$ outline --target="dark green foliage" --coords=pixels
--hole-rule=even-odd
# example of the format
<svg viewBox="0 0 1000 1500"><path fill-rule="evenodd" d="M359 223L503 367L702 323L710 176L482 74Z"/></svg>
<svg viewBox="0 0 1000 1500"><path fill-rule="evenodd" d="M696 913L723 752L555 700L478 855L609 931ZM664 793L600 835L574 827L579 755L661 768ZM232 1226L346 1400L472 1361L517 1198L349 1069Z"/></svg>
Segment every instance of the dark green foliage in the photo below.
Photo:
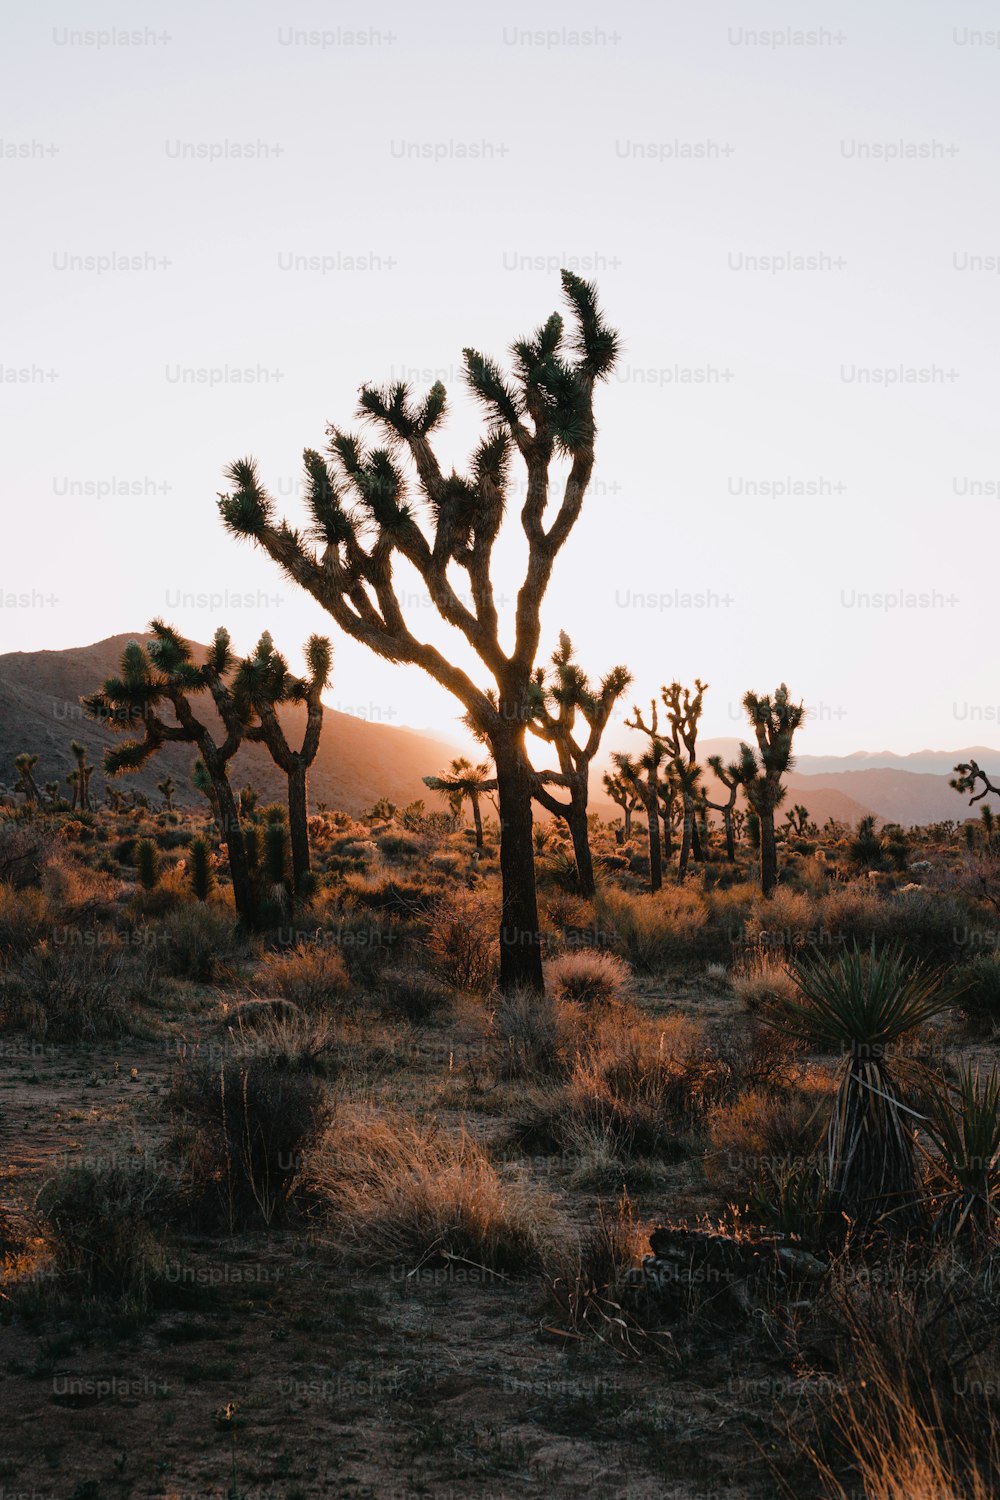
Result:
<svg viewBox="0 0 1000 1500"><path fill-rule="evenodd" d="M198 901L207 902L215 884L210 846L204 838L199 837L192 840L188 852L188 873L193 893Z"/></svg>
<svg viewBox="0 0 1000 1500"><path fill-rule="evenodd" d="M152 890L158 883L160 872L160 859L158 847L154 840L146 838L139 841L136 847L136 865L140 882L145 890Z"/></svg>
<svg viewBox="0 0 1000 1500"><path fill-rule="evenodd" d="M959 1002L959 1008L970 1025L977 1031L989 1033L1000 1023L1000 961L995 954L978 954L957 969L956 978L965 988Z"/></svg>
<svg viewBox="0 0 1000 1500"><path fill-rule="evenodd" d="M174 1143L186 1165L194 1215L200 1224L206 1215L230 1229L269 1227L285 1216L306 1149L315 1141L329 1114L324 1086L316 1077L291 1065L287 1054L263 1054L243 1059L232 1057L219 1066L186 1065L179 1068L172 1085L170 1102L177 1125Z"/></svg>
<svg viewBox="0 0 1000 1500"><path fill-rule="evenodd" d="M264 858L263 865L265 878L270 887L287 886L290 878L290 856L288 830L282 819L278 818L266 823L264 831Z"/></svg>
<svg viewBox="0 0 1000 1500"><path fill-rule="evenodd" d="M873 815L866 815L859 820L855 834L850 846L850 854L853 862L859 869L881 869L883 862L883 842L876 828L877 818Z"/></svg>

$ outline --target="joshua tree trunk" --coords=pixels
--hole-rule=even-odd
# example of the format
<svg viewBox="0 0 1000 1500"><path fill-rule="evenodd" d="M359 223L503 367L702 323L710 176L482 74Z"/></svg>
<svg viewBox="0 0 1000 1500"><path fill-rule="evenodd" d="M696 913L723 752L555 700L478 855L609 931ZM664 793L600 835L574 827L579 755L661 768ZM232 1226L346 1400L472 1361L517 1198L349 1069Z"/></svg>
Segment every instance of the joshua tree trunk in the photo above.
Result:
<svg viewBox="0 0 1000 1500"><path fill-rule="evenodd" d="M774 809L770 807L760 808L759 815L760 837L760 865L762 893L768 897L776 887L778 870L774 820Z"/></svg>
<svg viewBox="0 0 1000 1500"><path fill-rule="evenodd" d="M508 992L520 985L542 993L543 979L534 866L532 800L535 775L526 756L523 726L492 746L496 765L501 827L500 858L502 897L500 956L500 986Z"/></svg>
<svg viewBox="0 0 1000 1500"><path fill-rule="evenodd" d="M731 805L723 808L723 816L726 844L726 855L728 862L734 863L736 856L732 809Z"/></svg>
<svg viewBox="0 0 1000 1500"><path fill-rule="evenodd" d="M625 807L623 810L623 838L624 842L628 842L631 837L632 811L632 807Z"/></svg>
<svg viewBox="0 0 1000 1500"><path fill-rule="evenodd" d="M304 878L310 874L310 854L308 832L308 802L307 785L308 767L297 757L287 772L289 825L293 872L293 887L297 893L301 890Z"/></svg>
<svg viewBox="0 0 1000 1500"><path fill-rule="evenodd" d="M254 926L256 918L256 907L242 827L240 823L236 802L228 776L224 775L212 777L222 837L226 847L236 910L240 918L249 926Z"/></svg>
<svg viewBox="0 0 1000 1500"><path fill-rule="evenodd" d="M647 813L649 848L650 880L650 890L655 893L662 888L662 868L657 789L654 783L647 801Z"/></svg>
<svg viewBox="0 0 1000 1500"><path fill-rule="evenodd" d="M469 799L471 805L475 831L476 848L481 850L484 846L483 827L479 797L478 793L472 792Z"/></svg>
<svg viewBox="0 0 1000 1500"><path fill-rule="evenodd" d="M595 884L586 808L576 804L571 807L567 820L572 839L581 895L588 898L595 894Z"/></svg>
<svg viewBox="0 0 1000 1500"><path fill-rule="evenodd" d="M694 807L693 800L685 795L683 802L683 823L682 838L678 868L677 883L682 884L685 878L690 857L694 830Z"/></svg>

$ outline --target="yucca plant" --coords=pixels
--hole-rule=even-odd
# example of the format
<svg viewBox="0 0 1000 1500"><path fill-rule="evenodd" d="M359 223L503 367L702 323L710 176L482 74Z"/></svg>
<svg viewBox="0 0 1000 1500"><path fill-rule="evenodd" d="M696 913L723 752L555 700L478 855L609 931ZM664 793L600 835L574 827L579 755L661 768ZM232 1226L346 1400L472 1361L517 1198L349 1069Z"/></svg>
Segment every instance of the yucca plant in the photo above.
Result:
<svg viewBox="0 0 1000 1500"><path fill-rule="evenodd" d="M995 1065L986 1076L969 1064L961 1066L956 1081L950 1088L943 1080L933 1080L927 1089L928 1115L926 1130L937 1149L948 1186L941 1199L935 1226L954 1237L964 1233L987 1240L995 1235L1000 1213L1000 1079Z"/></svg>
<svg viewBox="0 0 1000 1500"><path fill-rule="evenodd" d="M211 861L211 850L207 840L199 837L192 840L188 852L188 874L193 892L198 902L207 902L214 886L214 878Z"/></svg>
<svg viewBox="0 0 1000 1500"><path fill-rule="evenodd" d="M159 850L154 840L146 838L139 841L136 847L136 866L140 882L147 891L155 888L159 880L160 870Z"/></svg>
<svg viewBox="0 0 1000 1500"><path fill-rule="evenodd" d="M842 1050L835 1101L828 1127L827 1144L831 1210L862 1226L896 1226L913 1221L919 1200L913 1111L903 1102L899 1071L893 1064L893 1051L902 1039L955 1002L957 987L946 983L943 975L909 958L897 947L877 949L874 943L867 953L856 944L830 961L819 953L797 958L788 968L799 993L774 997L761 1015L769 1024L806 1043Z"/></svg>

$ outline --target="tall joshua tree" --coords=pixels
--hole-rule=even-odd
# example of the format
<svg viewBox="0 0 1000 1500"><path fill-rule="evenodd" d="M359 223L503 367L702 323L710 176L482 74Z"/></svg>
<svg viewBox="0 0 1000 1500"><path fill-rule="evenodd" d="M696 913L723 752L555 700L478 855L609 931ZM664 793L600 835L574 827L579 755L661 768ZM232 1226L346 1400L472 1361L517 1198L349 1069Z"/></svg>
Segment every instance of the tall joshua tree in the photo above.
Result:
<svg viewBox="0 0 1000 1500"><path fill-rule="evenodd" d="M465 474L443 470L430 440L446 412L446 391L439 381L419 400L405 383L361 389L359 417L372 425L381 443L370 449L358 436L331 426L330 463L311 449L304 454L311 525L304 535L278 519L252 459L235 462L226 473L233 489L218 502L229 531L260 544L291 578L313 595L344 631L390 661L417 664L455 695L491 751L496 765L501 824L501 983L506 990L522 984L541 992L543 984L532 839L533 773L524 740L532 711L532 675L540 637L540 610L556 559L578 519L595 461L594 387L614 368L619 341L600 313L594 287L566 271L561 279L573 322L570 332L556 313L533 335L512 345L512 375L474 349L464 350L465 377L485 413L486 429ZM506 506L510 460L516 453L524 464L527 483L519 518L527 545L527 567L516 600L513 648L504 650L491 573L493 553ZM412 633L392 574L397 558L416 571L443 620L471 647L493 680L485 689L435 646ZM570 467L547 525L555 458L567 458ZM449 574L454 567L466 574L472 606L460 597ZM407 471L414 473L419 502L411 496Z"/></svg>
<svg viewBox="0 0 1000 1500"><path fill-rule="evenodd" d="M621 842L627 842L631 836L631 821L634 811L644 803L634 783L621 773L613 774L606 771L603 776L603 785L608 797L623 809L623 829L621 835Z"/></svg>
<svg viewBox="0 0 1000 1500"><path fill-rule="evenodd" d="M663 741L659 733L658 711L656 703L653 699L650 706L650 720L648 726L638 705L633 708L634 719L625 721L628 726L646 735L648 742L647 750L640 756L635 758L619 753L613 754L612 759L616 771L632 784L641 799L647 813L650 873L650 890L655 893L662 887L662 862L659 820L659 791L666 753Z"/></svg>
<svg viewBox="0 0 1000 1500"><path fill-rule="evenodd" d="M473 765L466 757L462 756L452 760L447 772L441 776L428 776L423 778L424 783L429 789L447 794L453 800L460 818L462 805L467 798L470 804L474 821L476 849L482 849L484 842L480 798L487 791L496 789L496 780L490 774L489 766L484 763Z"/></svg>
<svg viewBox="0 0 1000 1500"><path fill-rule="evenodd" d="M87 747L80 742L73 740L70 747L76 761L77 780L73 783L73 808L79 807L83 812L91 809L89 786L94 767L87 762Z"/></svg>
<svg viewBox="0 0 1000 1500"><path fill-rule="evenodd" d="M132 640L122 652L120 675L107 679L101 689L82 700L86 712L122 733L141 725L143 738L133 738L105 752L104 767L109 776L139 770L167 742L186 742L196 745L211 788L211 799L227 852L237 912L246 923L255 921L255 905L242 828L227 768L242 740L243 728L228 681L235 663L227 630L217 630L206 662L196 665L189 646L177 632L157 618L150 625L153 638L147 646ZM197 716L191 698L207 690L222 721L223 739L218 743L209 727ZM167 722L160 714L165 705L172 709L174 722Z"/></svg>
<svg viewBox="0 0 1000 1500"><path fill-rule="evenodd" d="M590 768L615 704L632 681L630 672L621 664L608 672L595 690L575 660L572 643L567 633L561 631L558 648L551 658L553 674L550 679L542 666L536 670L533 685L533 711L529 726L532 733L554 747L559 763L559 773L540 773L535 797L544 808L567 823L572 839L581 893L588 898L594 894L594 872L589 840L588 811ZM545 783L557 785L568 792L568 802L552 796ZM574 733L578 716L585 722L586 734L581 743Z"/></svg>
<svg viewBox="0 0 1000 1500"><path fill-rule="evenodd" d="M770 896L777 882L777 851L775 833L775 812L787 793L781 778L793 764L792 749L793 736L804 719L804 705L790 702L787 686L782 683L773 695L758 696L751 691L745 694L743 704L757 739L757 752L747 743L741 743L740 770L748 803L759 820L760 834L760 876L763 895Z"/></svg>
<svg viewBox="0 0 1000 1500"><path fill-rule="evenodd" d="M661 697L666 712L667 728L663 736L673 772L676 777L683 808L682 838L678 869L678 884L684 881L693 846L697 857L702 853L697 845L697 831L695 813L701 769L697 764L696 747L698 727L707 685L696 678L694 691L675 681L661 688Z"/></svg>
<svg viewBox="0 0 1000 1500"><path fill-rule="evenodd" d="M38 754L19 753L15 758L14 764L19 778L14 789L22 792L28 804L33 806L41 803L41 793L33 775L34 768L39 758Z"/></svg>
<svg viewBox="0 0 1000 1500"><path fill-rule="evenodd" d="M275 650L270 633L263 633L252 656L241 662L234 683L234 697L244 721L245 738L265 744L273 760L286 775L293 884L295 892L302 893L310 874L310 853L308 833L308 772L319 749L323 717L322 693L329 684L333 650L329 638L311 635L304 649L309 673L299 678L290 672L285 658ZM277 711L280 704L303 703L307 711L306 725L299 750L291 748Z"/></svg>
<svg viewBox="0 0 1000 1500"><path fill-rule="evenodd" d="M718 780L727 790L729 794L727 801L718 803L707 800L706 806L722 814L726 844L726 858L731 863L735 862L735 843L736 819L739 815L736 810L736 800L743 782L741 762L725 763L720 755L709 756L708 764Z"/></svg>

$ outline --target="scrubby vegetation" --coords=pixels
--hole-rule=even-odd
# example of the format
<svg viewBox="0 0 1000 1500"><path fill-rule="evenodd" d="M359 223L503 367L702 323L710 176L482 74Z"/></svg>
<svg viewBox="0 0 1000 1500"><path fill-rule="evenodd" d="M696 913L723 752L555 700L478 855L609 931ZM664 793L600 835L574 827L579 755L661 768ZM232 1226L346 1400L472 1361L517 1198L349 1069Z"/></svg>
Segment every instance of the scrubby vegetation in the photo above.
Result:
<svg viewBox="0 0 1000 1500"><path fill-rule="evenodd" d="M0 1104L10 1152L0 1191L1 1315L12 1343L4 1385L14 1433L39 1424L37 1380L52 1381L45 1469L15 1446L0 1470L20 1491L68 1494L405 1494L717 1494L720 1471L733 1474L733 1495L990 1496L1000 1482L996 1429L1000 1081L991 1056L1000 1015L1000 860L991 818L926 828L816 826L801 803L778 822L802 708L783 685L745 697L749 738L731 764L698 761L698 726L709 684L671 682L630 719L640 751L616 757L604 785L623 816L609 824L589 809L589 779L611 711L630 683L624 666L591 685L564 633L548 667L537 666L544 586L578 513L594 460L594 394L619 350L590 286L564 276L571 329L556 316L515 347L513 376L470 349L466 369L488 423L466 476L443 474L431 446L446 394L362 388L361 409L388 447L333 429L330 461L306 450L310 535L281 524L251 460L231 465L222 518L310 588L340 627L391 660L421 664L458 696L490 762L458 758L426 784L446 805L309 810L307 771L316 752L332 645L312 636L306 677L295 678L267 633L243 662L220 627L205 661L164 621L85 702L123 737L104 759L104 803L84 746L74 741L70 800L25 750L0 811L0 1048L11 1065ZM529 555L512 655L502 650L489 570L514 457L529 473L522 518ZM402 554L493 677L488 692L408 632L392 580L392 552ZM93 1410L93 1428L71 1424L109 1365L165 1387L164 1400ZM229 779L242 740L262 740L288 779L288 799L272 805ZM174 740L198 753L188 786L160 781L161 805L117 782ZM571 467L561 507L545 529L545 496L557 454ZM975 764L957 768L956 790L980 799L996 790ZM407 496L407 455L434 522L428 539ZM278 717L295 702L308 718L297 750ZM467 571L475 611L452 590L448 565ZM529 732L556 758L542 771L526 755Z"/></svg>

